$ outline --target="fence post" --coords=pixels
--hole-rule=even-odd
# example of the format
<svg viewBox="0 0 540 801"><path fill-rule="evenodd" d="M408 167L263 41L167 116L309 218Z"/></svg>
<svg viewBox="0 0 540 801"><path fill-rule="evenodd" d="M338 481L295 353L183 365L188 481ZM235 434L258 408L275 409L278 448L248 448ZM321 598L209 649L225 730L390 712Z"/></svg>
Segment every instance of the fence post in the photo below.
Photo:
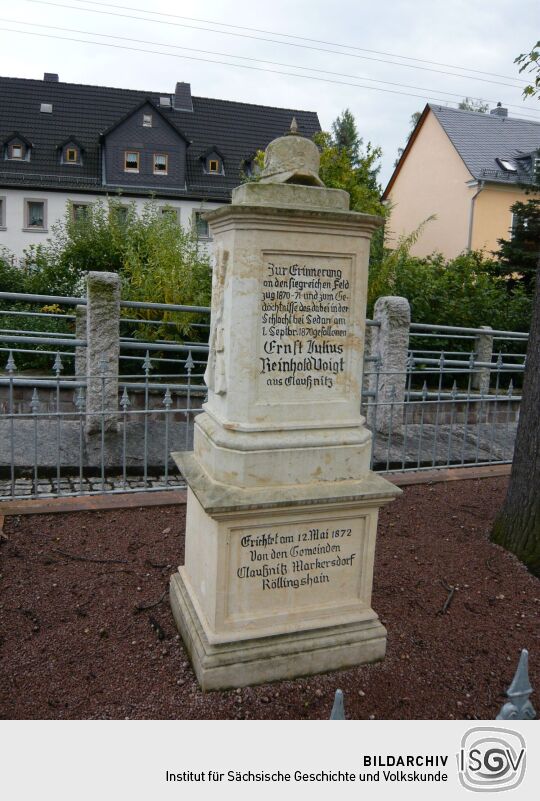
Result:
<svg viewBox="0 0 540 801"><path fill-rule="evenodd" d="M85 305L77 305L75 308L75 335L78 340L87 340L87 309ZM87 369L87 358L86 347L75 347L75 375L78 380L85 380Z"/></svg>
<svg viewBox="0 0 540 801"><path fill-rule="evenodd" d="M90 434L105 431L114 431L117 427L118 394L119 346L120 285L119 274L106 272L89 272L87 278L87 370L86 433Z"/></svg>
<svg viewBox="0 0 540 801"><path fill-rule="evenodd" d="M392 433L400 434L403 426L405 397L407 377L407 361L409 345L409 334L411 315L408 299L397 296L382 296L375 302L373 320L378 323L372 335L372 354L378 357L378 384L376 417L375 424L378 431L388 433L391 428Z"/></svg>
<svg viewBox="0 0 540 801"><path fill-rule="evenodd" d="M491 326L480 326L486 333L477 335L474 341L475 361L484 362L491 362L493 350L493 335L489 333L493 330ZM489 368L479 368L473 372L471 386L474 390L488 394L490 383L490 374L491 372Z"/></svg>

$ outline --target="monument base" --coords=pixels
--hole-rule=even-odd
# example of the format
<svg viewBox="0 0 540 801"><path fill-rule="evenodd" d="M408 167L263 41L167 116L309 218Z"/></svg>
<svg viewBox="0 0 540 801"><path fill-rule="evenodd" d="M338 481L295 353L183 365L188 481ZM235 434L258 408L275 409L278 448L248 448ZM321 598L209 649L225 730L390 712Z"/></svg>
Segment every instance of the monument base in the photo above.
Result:
<svg viewBox="0 0 540 801"><path fill-rule="evenodd" d="M384 658L386 649L386 630L372 610L372 617L358 622L279 635L214 644L209 642L180 573L171 577L170 598L173 615L184 642L201 688L206 691L252 685L342 669Z"/></svg>

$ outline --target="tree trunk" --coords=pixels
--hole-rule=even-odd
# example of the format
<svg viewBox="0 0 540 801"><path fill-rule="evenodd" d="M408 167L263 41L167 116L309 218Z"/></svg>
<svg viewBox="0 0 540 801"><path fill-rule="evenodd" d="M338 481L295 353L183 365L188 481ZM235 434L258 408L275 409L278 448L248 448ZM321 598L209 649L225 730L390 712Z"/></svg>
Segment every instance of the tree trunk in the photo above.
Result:
<svg viewBox="0 0 540 801"><path fill-rule="evenodd" d="M511 475L507 496L503 507L495 523L492 534L492 540L513 552L536 575L540 576L540 268L537 275L535 296L527 355L522 398Z"/></svg>

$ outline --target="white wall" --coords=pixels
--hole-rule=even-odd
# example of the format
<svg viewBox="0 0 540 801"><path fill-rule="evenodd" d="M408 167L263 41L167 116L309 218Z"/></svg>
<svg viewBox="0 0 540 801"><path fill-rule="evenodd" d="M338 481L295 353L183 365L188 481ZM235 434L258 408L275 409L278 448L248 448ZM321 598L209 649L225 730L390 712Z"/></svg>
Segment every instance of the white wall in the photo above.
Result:
<svg viewBox="0 0 540 801"><path fill-rule="evenodd" d="M22 257L24 249L33 244L44 244L52 234L51 227L54 222L64 218L68 201L79 203L93 202L100 199L105 200L105 196L77 193L56 192L36 190L5 188L0 187L0 198L4 199L3 225L0 229L0 247L6 247L19 258ZM155 204L171 206L180 210L180 223L185 227L191 226L193 211L208 210L219 207L220 203L172 199L156 199ZM25 200L46 200L46 231L25 231ZM141 209L148 198L133 198L126 196L110 195L126 204L135 202L137 209Z"/></svg>

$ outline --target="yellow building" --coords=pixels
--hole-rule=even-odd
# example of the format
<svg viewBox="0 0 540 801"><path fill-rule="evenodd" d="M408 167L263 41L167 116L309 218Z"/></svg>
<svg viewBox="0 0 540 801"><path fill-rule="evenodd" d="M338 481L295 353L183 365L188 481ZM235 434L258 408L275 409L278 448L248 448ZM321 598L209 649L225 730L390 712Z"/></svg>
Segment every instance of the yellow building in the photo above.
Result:
<svg viewBox="0 0 540 801"><path fill-rule="evenodd" d="M509 117L507 110L499 105L488 114L458 110L433 104L427 104L383 194L383 200L388 201L392 209L386 233L386 243L391 247L401 235L411 233L426 218L435 215L436 219L427 224L412 251L413 255L424 256L436 251L442 252L447 258L453 258L465 250L484 250L487 254L498 249L497 239L509 237L512 225L511 206L518 200L527 199L521 186L531 180L540 147L540 123Z"/></svg>

